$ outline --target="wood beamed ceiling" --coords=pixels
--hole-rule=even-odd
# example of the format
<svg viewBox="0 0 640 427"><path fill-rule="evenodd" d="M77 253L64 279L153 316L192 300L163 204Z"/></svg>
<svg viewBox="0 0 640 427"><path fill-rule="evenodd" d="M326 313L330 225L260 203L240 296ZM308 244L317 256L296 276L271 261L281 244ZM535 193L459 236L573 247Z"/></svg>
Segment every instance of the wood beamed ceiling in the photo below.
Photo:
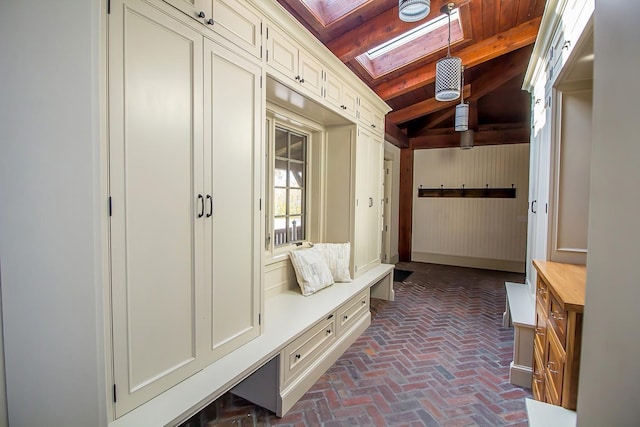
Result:
<svg viewBox="0 0 640 427"><path fill-rule="evenodd" d="M441 15L440 8L450 1L432 0L430 14L424 19L415 23L405 23L398 18L398 0L277 0L285 8L384 100L394 109L385 118L386 139L401 148L423 149L459 146L460 136L454 130L455 105L461 101L441 102L434 99L435 63L446 54L446 40L442 40L442 29L421 37L410 48L400 49L386 53L378 59L380 65L370 64L366 69L356 57ZM529 141L530 96L521 90L521 85L537 34L546 0L459 0L453 2L459 13L459 20L456 24L462 30L457 41L452 35L451 54L460 57L464 66L464 98L470 105L469 125L474 131L474 145L522 143ZM381 75L372 75L371 69L381 69Z"/></svg>

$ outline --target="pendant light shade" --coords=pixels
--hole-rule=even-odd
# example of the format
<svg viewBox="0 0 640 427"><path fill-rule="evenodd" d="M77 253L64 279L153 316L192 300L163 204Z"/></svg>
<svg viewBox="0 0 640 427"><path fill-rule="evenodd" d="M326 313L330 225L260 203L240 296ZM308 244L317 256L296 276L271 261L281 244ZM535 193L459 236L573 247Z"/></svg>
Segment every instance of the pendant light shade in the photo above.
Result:
<svg viewBox="0 0 640 427"><path fill-rule="evenodd" d="M469 104L461 103L456 106L455 119L455 131L462 132L468 130L469 108Z"/></svg>
<svg viewBox="0 0 640 427"><path fill-rule="evenodd" d="M430 10L430 0L399 0L399 17L402 21L407 22L415 22L420 20L424 18L429 14Z"/></svg>
<svg viewBox="0 0 640 427"><path fill-rule="evenodd" d="M460 95L461 66L462 62L460 58L448 56L447 57L440 59L436 64L435 98L439 101L451 101L457 99Z"/></svg>
<svg viewBox="0 0 640 427"><path fill-rule="evenodd" d="M473 137L474 131L472 130L466 130L468 131L461 132L460 148L463 149L471 149L473 146Z"/></svg>
<svg viewBox="0 0 640 427"><path fill-rule="evenodd" d="M449 19L448 26L449 35L448 36L448 45L447 56L439 60L436 64L435 99L439 101L451 101L456 99L460 96L461 90L461 86L462 62L460 58L450 56L451 25L451 14L454 4L449 3L442 6L441 12L447 14Z"/></svg>

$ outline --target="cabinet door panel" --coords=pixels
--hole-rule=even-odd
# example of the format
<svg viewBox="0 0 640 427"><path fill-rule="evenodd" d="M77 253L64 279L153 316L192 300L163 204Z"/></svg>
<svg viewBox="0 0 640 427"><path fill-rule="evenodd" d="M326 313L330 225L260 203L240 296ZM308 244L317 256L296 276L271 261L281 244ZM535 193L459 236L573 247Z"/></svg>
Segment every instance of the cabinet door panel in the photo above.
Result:
<svg viewBox="0 0 640 427"><path fill-rule="evenodd" d="M261 50L261 18L256 14L241 3L236 0L213 0L213 15L215 23L212 28L218 33L238 46L255 56L260 58Z"/></svg>
<svg viewBox="0 0 640 427"><path fill-rule="evenodd" d="M200 292L203 236L201 223L196 220L198 198L194 195L202 190L200 159L202 155L202 37L185 26L142 2L132 0L113 5L110 20L110 187L113 206L111 221L111 245L114 376L119 390L115 413L119 416L177 383L199 369L196 362L196 337L198 325L197 297Z"/></svg>
<svg viewBox="0 0 640 427"><path fill-rule="evenodd" d="M211 290L210 300L211 328L210 348L215 359L259 335L258 317L260 304L260 226L259 203L261 185L259 144L261 107L260 68L243 58L212 42L206 41L205 48L205 141L211 141L210 150L205 153L205 176L207 191L212 197L212 212L206 223L206 234L210 242L204 255L211 264L210 274Z"/></svg>
<svg viewBox="0 0 640 427"><path fill-rule="evenodd" d="M289 38L275 30L273 27L268 29L268 43L267 64L292 79L298 75L298 49Z"/></svg>
<svg viewBox="0 0 640 427"><path fill-rule="evenodd" d="M359 131L356 146L356 187L355 232L354 258L355 262L355 272L357 276L366 269L369 252L369 235L370 230L368 226L369 198L369 181L370 165L369 161L372 142L370 134Z"/></svg>
<svg viewBox="0 0 640 427"><path fill-rule="evenodd" d="M322 65L314 58L300 51L299 56L299 71L301 79L300 81L304 89L318 96L322 96L321 92L322 88Z"/></svg>

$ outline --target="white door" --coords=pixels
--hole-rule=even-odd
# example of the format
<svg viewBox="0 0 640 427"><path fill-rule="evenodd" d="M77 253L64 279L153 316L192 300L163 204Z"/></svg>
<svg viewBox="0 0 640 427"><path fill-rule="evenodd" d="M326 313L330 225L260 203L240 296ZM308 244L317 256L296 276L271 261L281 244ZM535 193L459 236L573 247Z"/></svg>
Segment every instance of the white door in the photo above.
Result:
<svg viewBox="0 0 640 427"><path fill-rule="evenodd" d="M261 163L260 139L262 119L262 107L260 82L261 68L253 63L217 44L208 40L205 43L204 85L205 125L205 149L206 225L207 245L205 254L210 292L207 297L208 310L210 360L218 358L259 335L259 324L261 269L261 233L260 229Z"/></svg>
<svg viewBox="0 0 640 427"><path fill-rule="evenodd" d="M201 160L203 148L202 129L202 36L141 0L126 0L112 6L109 18L109 129L110 192L112 200L111 233L111 273L114 375L117 393L116 416L120 416L201 369L197 362L197 335L201 330L198 302L202 287L203 220L197 216L202 213L203 189Z"/></svg>

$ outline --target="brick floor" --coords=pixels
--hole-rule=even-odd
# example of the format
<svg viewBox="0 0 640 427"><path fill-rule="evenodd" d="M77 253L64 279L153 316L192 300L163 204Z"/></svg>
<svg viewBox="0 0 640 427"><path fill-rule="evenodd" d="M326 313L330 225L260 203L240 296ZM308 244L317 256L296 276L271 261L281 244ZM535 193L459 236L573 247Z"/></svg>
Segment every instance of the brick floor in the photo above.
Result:
<svg viewBox="0 0 640 427"><path fill-rule="evenodd" d="M513 329L501 327L501 318L505 305L504 281L522 282L523 275L519 274L418 263L398 263L397 268L414 271L404 283L395 282L396 302L372 300L372 324L364 333L282 419L267 411L231 394L225 394L187 422L182 427L237 426L322 426L326 427L361 426L527 426L524 397L530 397L530 391L511 385L508 381L509 363L512 359Z"/></svg>

